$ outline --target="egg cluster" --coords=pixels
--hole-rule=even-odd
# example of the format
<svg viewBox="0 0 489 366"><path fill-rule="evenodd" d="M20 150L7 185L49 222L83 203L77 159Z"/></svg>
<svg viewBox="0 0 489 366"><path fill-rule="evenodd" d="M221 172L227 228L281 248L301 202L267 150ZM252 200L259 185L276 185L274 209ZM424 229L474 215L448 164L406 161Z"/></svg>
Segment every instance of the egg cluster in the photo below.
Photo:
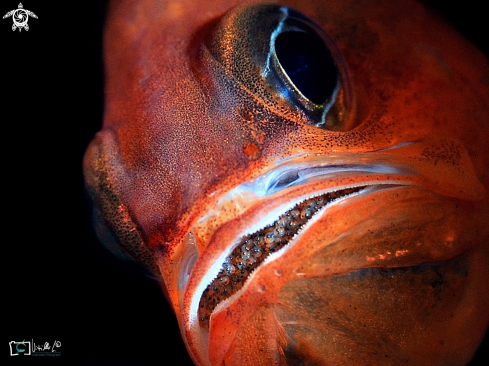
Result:
<svg viewBox="0 0 489 366"><path fill-rule="evenodd" d="M217 276L204 291L201 298L199 308L199 319L202 327L207 328L211 313L218 304L238 291L252 271L261 264L268 255L279 250L284 247L310 218L328 203L340 197L356 192L360 188L351 188L329 193L303 201L290 210L281 215L273 224L243 238L241 242L223 262L222 267Z"/></svg>

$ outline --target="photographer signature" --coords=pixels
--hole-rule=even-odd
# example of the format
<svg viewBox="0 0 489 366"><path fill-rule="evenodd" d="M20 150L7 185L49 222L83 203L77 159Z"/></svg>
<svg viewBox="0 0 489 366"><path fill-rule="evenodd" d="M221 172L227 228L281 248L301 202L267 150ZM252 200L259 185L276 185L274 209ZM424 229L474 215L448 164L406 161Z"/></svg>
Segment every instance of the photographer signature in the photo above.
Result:
<svg viewBox="0 0 489 366"><path fill-rule="evenodd" d="M54 340L52 347L49 343L50 342L45 342L44 345L36 345L33 341L33 347L32 345L33 352L44 352L48 351L55 352L57 351L56 348L60 348L61 347L61 343L62 342Z"/></svg>

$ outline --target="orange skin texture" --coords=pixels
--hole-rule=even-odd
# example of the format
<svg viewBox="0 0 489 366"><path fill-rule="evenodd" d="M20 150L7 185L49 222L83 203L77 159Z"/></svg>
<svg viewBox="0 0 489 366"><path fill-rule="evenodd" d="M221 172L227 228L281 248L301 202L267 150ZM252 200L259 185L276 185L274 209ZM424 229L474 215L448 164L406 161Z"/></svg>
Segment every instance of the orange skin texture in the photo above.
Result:
<svg viewBox="0 0 489 366"><path fill-rule="evenodd" d="M131 254L153 271L176 314L186 346L196 365L296 365L299 359L311 365L464 365L471 359L489 323L489 112L489 69L487 60L478 50L428 10L413 1L278 1L307 15L330 35L341 55L352 97L344 122L345 131L333 131L313 126L283 99L268 99L234 79L235 74L209 56L204 40L230 10L237 14L253 2L213 1L207 5L197 1L157 2L141 0L111 2L105 33L106 98L104 125L89 147L84 160L85 178L99 216ZM254 272L237 295L215 308L208 331L199 328L195 310L207 274L235 239L254 225L258 227L269 212L316 193L354 186L380 184L398 187L351 197L321 213L294 241L290 248ZM269 196L251 196L241 201L224 199L237 185L254 180L287 161L327 164L379 164L407 167L405 173L393 174L378 172L344 175L291 187ZM191 248L197 255L187 282L180 284ZM232 34L243 27L230 18L226 29ZM232 41L227 52L234 54Z"/></svg>

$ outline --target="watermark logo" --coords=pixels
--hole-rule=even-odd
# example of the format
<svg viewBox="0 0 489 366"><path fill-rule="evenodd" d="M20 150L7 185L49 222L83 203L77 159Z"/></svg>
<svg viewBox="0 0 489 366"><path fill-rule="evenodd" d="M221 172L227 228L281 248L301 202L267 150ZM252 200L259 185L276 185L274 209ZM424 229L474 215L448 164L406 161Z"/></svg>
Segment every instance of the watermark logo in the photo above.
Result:
<svg viewBox="0 0 489 366"><path fill-rule="evenodd" d="M12 30L14 31L19 28L19 32L24 28L27 32L29 29L28 22L29 16L37 19L38 17L31 11L24 9L22 3L19 3L18 8L10 11L2 17L4 19L8 17L12 17L13 21Z"/></svg>
<svg viewBox="0 0 489 366"><path fill-rule="evenodd" d="M12 356L25 355L31 355L31 344L32 343L23 341L21 342L17 342L13 341L9 342L10 348L10 355Z"/></svg>
<svg viewBox="0 0 489 366"><path fill-rule="evenodd" d="M32 356L57 357L61 356L61 342L55 339L53 343L46 342L42 343L35 343L33 339L30 341L26 341L24 340L20 342L14 341L9 341L10 351L10 356Z"/></svg>

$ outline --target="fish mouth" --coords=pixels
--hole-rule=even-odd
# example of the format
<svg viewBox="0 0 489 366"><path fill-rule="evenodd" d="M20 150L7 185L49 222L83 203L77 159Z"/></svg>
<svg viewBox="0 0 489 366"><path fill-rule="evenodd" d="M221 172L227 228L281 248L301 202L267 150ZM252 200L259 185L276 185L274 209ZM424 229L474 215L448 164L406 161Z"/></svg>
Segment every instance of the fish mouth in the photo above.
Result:
<svg viewBox="0 0 489 366"><path fill-rule="evenodd" d="M401 178L415 173L411 168L402 164L395 165L364 161L363 164L349 164L338 159L336 164L320 159L311 158L306 161L290 160L248 182L241 183L219 200L216 206L195 225L187 241L187 247L194 246L187 257L179 287L183 289L197 260L199 250L195 249L195 241L194 235L200 230L201 234L209 244L224 230L234 231L231 226L240 226L234 237L227 240L220 240L221 253L212 263L203 276L193 296L192 306L196 321L202 330L208 331L210 318L212 314L220 305L237 297L252 273L290 249L302 232L330 207L361 194L367 194L375 190L391 188L395 186L414 184ZM227 221L223 222L216 219L222 217L230 206L239 207L238 213ZM255 216L254 220L249 221L249 216ZM200 255L205 257L205 248ZM219 222L214 229L213 222Z"/></svg>
<svg viewBox="0 0 489 366"><path fill-rule="evenodd" d="M194 223L188 234L185 253L177 273L181 309L185 308L183 322L189 331L188 335L198 342L204 341L212 325L212 316L238 299L251 281L253 276L289 251L318 219L327 214L329 209L343 204L347 205L356 200L376 192L405 187L412 187L444 196L468 200L476 200L480 192L475 190L471 192L467 187L478 187L472 174L463 176L454 168L449 172L443 164L433 165L419 159L415 161L412 156L417 154L403 154L415 148L408 143L403 144L389 149L367 153L352 153L298 156L285 160L273 168L254 178L239 184L215 200L215 204ZM447 181L458 185L439 185L441 168L446 176L448 172L454 176L470 179L471 186L448 177Z"/></svg>

